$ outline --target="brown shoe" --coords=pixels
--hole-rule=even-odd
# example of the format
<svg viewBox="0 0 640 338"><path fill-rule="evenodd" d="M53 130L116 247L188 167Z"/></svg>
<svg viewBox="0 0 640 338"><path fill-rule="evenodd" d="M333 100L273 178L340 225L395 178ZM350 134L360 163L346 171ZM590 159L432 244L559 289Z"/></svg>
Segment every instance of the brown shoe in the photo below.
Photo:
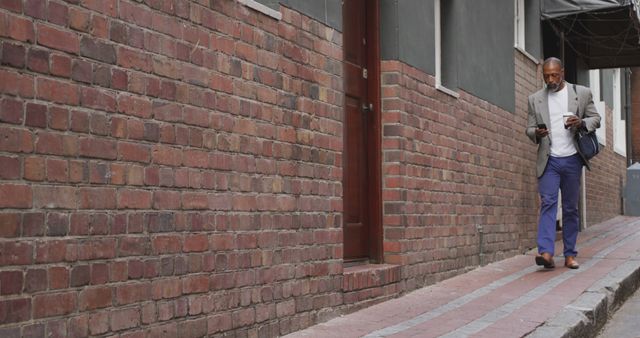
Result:
<svg viewBox="0 0 640 338"><path fill-rule="evenodd" d="M577 269L579 268L579 264L576 260L574 256L567 256L565 259L565 266L568 268L573 269Z"/></svg>
<svg viewBox="0 0 640 338"><path fill-rule="evenodd" d="M553 256L549 253L545 253L535 256L535 261L538 266L544 266L544 268L551 269L555 267L555 262L554 264Z"/></svg>

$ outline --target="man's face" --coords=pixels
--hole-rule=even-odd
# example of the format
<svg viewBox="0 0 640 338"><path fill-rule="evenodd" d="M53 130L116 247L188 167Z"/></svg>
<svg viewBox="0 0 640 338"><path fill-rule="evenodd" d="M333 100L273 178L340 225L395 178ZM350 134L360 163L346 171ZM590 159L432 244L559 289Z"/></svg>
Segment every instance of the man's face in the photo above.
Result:
<svg viewBox="0 0 640 338"><path fill-rule="evenodd" d="M564 78L564 69L560 67L560 65L556 63L551 62L543 66L543 77L548 89L553 91L557 91L561 89Z"/></svg>

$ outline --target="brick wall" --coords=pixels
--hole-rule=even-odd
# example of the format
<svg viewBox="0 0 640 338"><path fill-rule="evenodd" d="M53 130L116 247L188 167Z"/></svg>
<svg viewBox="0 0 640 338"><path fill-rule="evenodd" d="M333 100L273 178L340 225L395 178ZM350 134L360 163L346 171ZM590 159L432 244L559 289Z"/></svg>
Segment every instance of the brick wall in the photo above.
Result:
<svg viewBox="0 0 640 338"><path fill-rule="evenodd" d="M252 11L234 1L0 0L1 67L0 74L0 337L39 336L135 335L192 337L213 334L275 336L308 326L320 312L342 302L341 194L342 120L341 34L286 8L281 22Z"/></svg>
<svg viewBox="0 0 640 338"><path fill-rule="evenodd" d="M407 65L396 61L383 61L383 146L385 257L387 263L407 265L404 277L409 279L409 289L446 278L483 263L494 261L520 253L534 245L537 210L536 182L534 169L535 147L525 135L527 97L540 83L535 64L517 52L516 57L516 113L509 112L462 91L457 99L435 89L433 77ZM479 246L482 237L482 254Z"/></svg>
<svg viewBox="0 0 640 338"><path fill-rule="evenodd" d="M604 149L594 158L590 161L591 171L586 171L586 194L587 226L595 224L606 220L618 215L622 214L622 191L626 177L626 158L613 151L613 112L610 107L606 107L607 111L606 116L606 144Z"/></svg>

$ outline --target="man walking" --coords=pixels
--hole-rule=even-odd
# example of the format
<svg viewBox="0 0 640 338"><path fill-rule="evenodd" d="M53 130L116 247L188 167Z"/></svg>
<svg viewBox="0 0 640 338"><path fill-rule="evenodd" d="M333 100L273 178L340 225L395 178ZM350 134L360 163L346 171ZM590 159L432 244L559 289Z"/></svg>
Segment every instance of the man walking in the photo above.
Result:
<svg viewBox="0 0 640 338"><path fill-rule="evenodd" d="M556 58L547 58L543 64L543 76L546 87L528 97L528 122L525 134L538 145L537 156L537 166L538 188L541 199L541 205L537 236L538 254L535 258L536 264L548 268L554 268L554 248L558 199L558 190L561 190L563 223L563 238L565 266L572 269L578 269L576 244L579 227L578 200L583 165L589 166L588 161L579 153L575 137L576 131L581 128L591 131L600 127L600 117L594 105L590 88L570 84L564 81L564 70L562 61Z"/></svg>

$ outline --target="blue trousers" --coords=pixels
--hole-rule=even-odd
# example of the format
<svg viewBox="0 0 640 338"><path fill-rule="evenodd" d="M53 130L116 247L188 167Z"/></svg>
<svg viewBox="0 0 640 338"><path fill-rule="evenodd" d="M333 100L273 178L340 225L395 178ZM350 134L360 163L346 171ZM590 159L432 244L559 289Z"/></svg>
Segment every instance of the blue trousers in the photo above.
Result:
<svg viewBox="0 0 640 338"><path fill-rule="evenodd" d="M541 199L541 205L537 236L538 252L554 254L554 246L556 230L556 219L558 203L558 190L561 190L563 225L562 229L564 250L564 256L576 256L577 252L575 247L579 230L579 220L578 205L582 168L583 164L579 154L566 157L549 157L547 165L543 174L538 180L538 188Z"/></svg>

